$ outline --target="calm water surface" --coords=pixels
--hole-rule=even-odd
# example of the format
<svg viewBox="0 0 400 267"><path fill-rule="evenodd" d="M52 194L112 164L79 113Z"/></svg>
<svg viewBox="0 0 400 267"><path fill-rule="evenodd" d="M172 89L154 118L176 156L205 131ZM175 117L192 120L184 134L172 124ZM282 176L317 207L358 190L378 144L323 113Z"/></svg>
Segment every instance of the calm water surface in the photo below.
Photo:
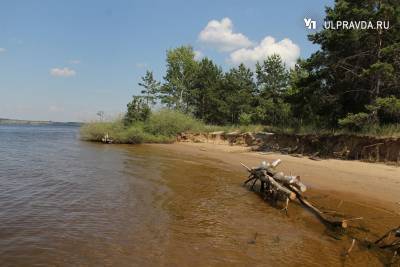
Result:
<svg viewBox="0 0 400 267"><path fill-rule="evenodd" d="M78 128L70 127L26 126L0 126L0 266L301 266L341 266L340 255L344 248L323 233L324 229L310 214L304 212L297 216L287 217L278 210L267 205L256 195L241 186L244 173L233 172L220 161L180 154L152 146L101 145L79 141ZM367 256L361 263L372 262Z"/></svg>

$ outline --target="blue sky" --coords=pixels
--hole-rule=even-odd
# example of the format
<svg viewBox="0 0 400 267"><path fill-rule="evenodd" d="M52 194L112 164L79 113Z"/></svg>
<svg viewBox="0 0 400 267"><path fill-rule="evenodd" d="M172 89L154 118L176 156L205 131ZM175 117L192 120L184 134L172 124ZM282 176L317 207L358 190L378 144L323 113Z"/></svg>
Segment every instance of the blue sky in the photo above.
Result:
<svg viewBox="0 0 400 267"><path fill-rule="evenodd" d="M165 53L167 49L186 44L191 44L200 55L210 57L227 70L242 60L251 67L254 61L271 52L281 52L289 66L296 56L304 58L319 48L307 40L308 30L304 27L303 17L310 17L320 21L324 16L324 7L333 5L333 1L235 1L142 1L40 0L1 0L0 16L0 117L60 121L86 121L95 118L96 111L104 109L106 116L111 117L123 111L131 96L139 91L137 83L147 68L153 70L157 78L161 79L165 69Z"/></svg>

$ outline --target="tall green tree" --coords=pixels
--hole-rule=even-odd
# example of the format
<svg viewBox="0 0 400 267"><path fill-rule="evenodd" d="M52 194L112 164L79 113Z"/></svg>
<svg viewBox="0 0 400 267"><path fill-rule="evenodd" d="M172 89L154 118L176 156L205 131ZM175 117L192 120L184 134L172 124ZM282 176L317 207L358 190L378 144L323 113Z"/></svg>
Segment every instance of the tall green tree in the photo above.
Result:
<svg viewBox="0 0 400 267"><path fill-rule="evenodd" d="M198 64L194 59L195 55L193 48L190 46L181 46L167 51L167 67L166 74L164 78L165 82L161 88L161 101L169 107L177 109L187 113L190 112L191 100L191 92L193 88L193 84L196 71Z"/></svg>
<svg viewBox="0 0 400 267"><path fill-rule="evenodd" d="M275 53L274 55L268 56L261 64L257 62L256 67L257 83L259 95L262 97L275 97L280 96L285 93L286 88L287 89L289 81L289 73L284 64L281 57Z"/></svg>
<svg viewBox="0 0 400 267"><path fill-rule="evenodd" d="M144 97L142 96L133 96L132 101L127 104L127 111L125 114L123 121L126 126L130 125L135 122L139 121L143 121L147 120L150 115L151 111L151 110Z"/></svg>
<svg viewBox="0 0 400 267"><path fill-rule="evenodd" d="M140 91L144 96L147 105L153 105L156 103L157 95L160 91L161 83L155 80L152 71L147 70L145 76L142 76L141 79L142 81L137 84L142 87L144 88Z"/></svg>
<svg viewBox="0 0 400 267"><path fill-rule="evenodd" d="M225 74L224 79L223 88L226 92L226 96L225 100L227 105L228 111L227 118L227 122L232 124L236 124L240 123L241 116L245 116L251 114L254 108L254 98L256 91L256 85L254 81L253 72L243 64L240 64L237 68L233 68Z"/></svg>
<svg viewBox="0 0 400 267"><path fill-rule="evenodd" d="M220 67L213 63L213 61L207 58L203 58L198 64L193 81L193 88L190 90L191 94L191 102L193 113L196 117L210 123L214 123L221 124L221 113L224 108L223 98L223 90L221 90L222 71Z"/></svg>
<svg viewBox="0 0 400 267"><path fill-rule="evenodd" d="M289 86L289 72L279 55L271 55L261 63L257 63L256 67L257 87L257 98L256 108L254 114L254 121L265 124L282 125L288 123L291 107L285 100Z"/></svg>

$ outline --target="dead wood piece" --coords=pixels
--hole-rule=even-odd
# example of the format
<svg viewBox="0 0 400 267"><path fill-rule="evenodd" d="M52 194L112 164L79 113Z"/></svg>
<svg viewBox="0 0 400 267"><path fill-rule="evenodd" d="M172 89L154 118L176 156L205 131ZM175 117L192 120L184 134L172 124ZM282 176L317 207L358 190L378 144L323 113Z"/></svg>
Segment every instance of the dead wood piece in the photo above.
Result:
<svg viewBox="0 0 400 267"><path fill-rule="evenodd" d="M387 232L381 237L374 242L374 244L378 245L379 248L383 249L387 249L393 251L393 255L391 259L392 264L398 260L398 255L400 252L400 225L399 227L392 229Z"/></svg>
<svg viewBox="0 0 400 267"><path fill-rule="evenodd" d="M302 196L301 195L297 195L298 200L299 198L300 203L307 207L308 208L312 211L324 222L332 226L336 227L347 228L348 226L348 220L344 220L344 219L329 215L324 213L317 208L309 202Z"/></svg>
<svg viewBox="0 0 400 267"><path fill-rule="evenodd" d="M310 156L309 159L317 161L321 160L318 156L320 152L319 151L315 153Z"/></svg>
<svg viewBox="0 0 400 267"><path fill-rule="evenodd" d="M350 256L349 255L354 247L356 240L354 239L353 238L351 246L349 248L346 253L346 256Z"/></svg>
<svg viewBox="0 0 400 267"><path fill-rule="evenodd" d="M395 234L396 237L400 237L400 225L399 227L392 229L387 232L381 237L374 242L374 244L380 245L379 244L383 242L381 241L386 241L390 238L392 234Z"/></svg>
<svg viewBox="0 0 400 267"><path fill-rule="evenodd" d="M241 162L239 163L246 168L250 173L251 171L251 169L247 166Z"/></svg>
<svg viewBox="0 0 400 267"><path fill-rule="evenodd" d="M291 200L297 199L296 198L296 194L285 187L284 187L274 180L271 176L267 175L266 176L266 177L271 185L273 185L278 190L284 194Z"/></svg>
<svg viewBox="0 0 400 267"><path fill-rule="evenodd" d="M302 205L316 214L321 221L334 227L347 228L349 221L361 219L363 218L344 219L337 216L333 216L323 212L306 200L301 194L306 191L306 187L300 180L300 176L285 175L281 172L277 171L276 168L281 162L281 160L277 160L271 163L263 161L259 167L251 168L242 163L240 164L245 167L250 174L244 184L246 184L252 181L251 190L257 181L261 182L260 190L264 195L275 203L278 199L285 200L285 207L283 208L287 213L289 201L297 198Z"/></svg>

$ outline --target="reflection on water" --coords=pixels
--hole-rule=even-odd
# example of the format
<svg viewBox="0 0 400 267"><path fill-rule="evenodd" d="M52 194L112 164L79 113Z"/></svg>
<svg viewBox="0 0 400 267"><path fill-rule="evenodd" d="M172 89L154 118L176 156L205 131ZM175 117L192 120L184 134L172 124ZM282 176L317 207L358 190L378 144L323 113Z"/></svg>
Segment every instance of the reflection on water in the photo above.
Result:
<svg viewBox="0 0 400 267"><path fill-rule="evenodd" d="M287 217L278 210L267 205L255 194L241 187L242 174L231 171L222 164L206 158L191 158L159 148L146 146L103 145L82 142L77 139L78 129L70 127L0 126L0 266L55 266L105 266L251 266L299 266L341 265L340 257L343 247L323 233L324 229L311 215L301 210L296 216ZM366 258L359 263L374 260Z"/></svg>

